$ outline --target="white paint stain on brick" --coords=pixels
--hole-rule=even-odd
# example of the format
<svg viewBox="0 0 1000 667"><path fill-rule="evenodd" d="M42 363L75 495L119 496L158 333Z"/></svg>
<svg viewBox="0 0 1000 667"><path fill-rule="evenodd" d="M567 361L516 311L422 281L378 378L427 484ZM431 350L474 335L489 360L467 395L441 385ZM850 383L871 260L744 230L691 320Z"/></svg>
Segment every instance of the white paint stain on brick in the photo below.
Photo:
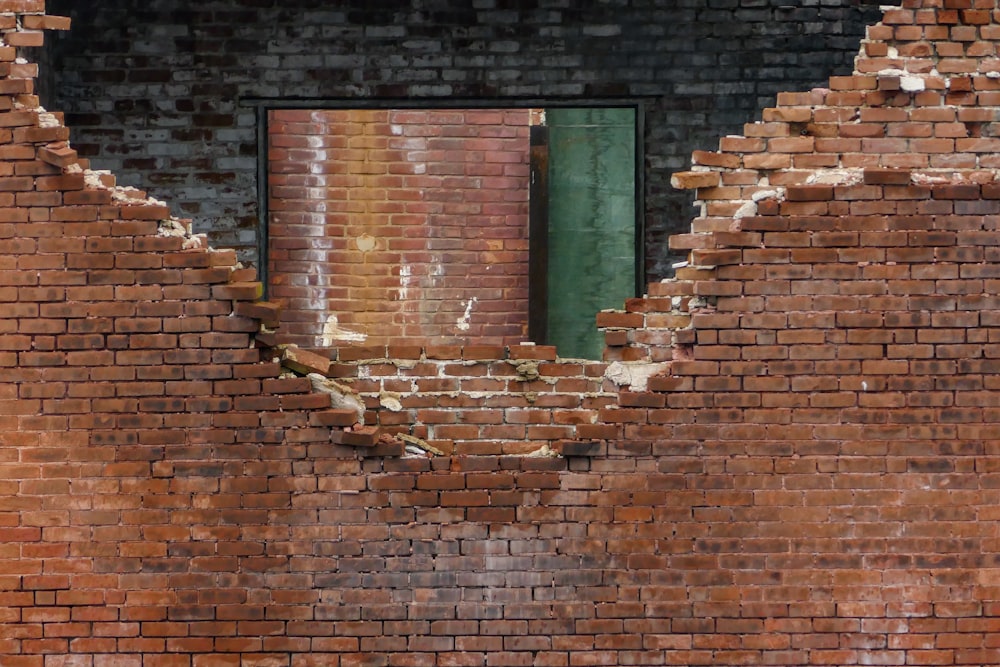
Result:
<svg viewBox="0 0 1000 667"><path fill-rule="evenodd" d="M913 76L904 76L900 78L900 85L902 90L906 92L920 92L926 90L926 81L923 77Z"/></svg>
<svg viewBox="0 0 1000 667"><path fill-rule="evenodd" d="M353 331L340 327L338 319L335 314L330 314L325 322L322 335L320 339L320 345L326 347L333 346L338 343L349 342L362 342L366 340L367 336L362 333Z"/></svg>
<svg viewBox="0 0 1000 667"><path fill-rule="evenodd" d="M326 299L321 297L318 292L311 292L308 300L310 309L321 313L325 320L322 333L316 340L317 345L328 347L347 342L363 342L368 337L364 334L340 327L337 314L329 312ZM315 176L314 187L307 188L306 195L311 202L309 207L311 211L321 212L326 210L327 186L327 177L323 166L329 157L328 152L315 144L314 160L310 167L310 172ZM325 221L322 215L315 215L310 218L314 227L309 236L322 237L325 232L323 226ZM319 263L314 262L309 270L316 278L315 284L322 285L323 277ZM312 118L319 123L323 120L321 112L316 112Z"/></svg>
<svg viewBox="0 0 1000 667"><path fill-rule="evenodd" d="M645 391L649 378L662 372L669 368L669 362L617 362L610 363L603 376L620 387L630 387L632 391Z"/></svg>
<svg viewBox="0 0 1000 667"><path fill-rule="evenodd" d="M456 327L461 331L468 331L470 328L471 316L473 307L478 301L478 297L473 297L466 302L464 314L456 320Z"/></svg>
<svg viewBox="0 0 1000 667"><path fill-rule="evenodd" d="M412 268L408 265L403 264L400 268L399 280L400 286L398 294L398 300L403 301L407 300L409 295L408 290L412 280Z"/></svg>

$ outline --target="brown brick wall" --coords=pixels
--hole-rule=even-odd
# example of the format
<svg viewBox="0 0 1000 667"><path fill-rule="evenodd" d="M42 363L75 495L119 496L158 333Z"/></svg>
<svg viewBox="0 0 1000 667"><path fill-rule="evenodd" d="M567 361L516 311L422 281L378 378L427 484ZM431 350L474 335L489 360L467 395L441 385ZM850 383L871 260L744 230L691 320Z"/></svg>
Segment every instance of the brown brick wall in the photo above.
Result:
<svg viewBox="0 0 1000 667"><path fill-rule="evenodd" d="M673 237L690 266L599 321L609 339L608 359L601 364L564 361L540 346L393 345L311 352L274 346L275 306L255 301L260 287L229 251L206 250L160 203L114 185L110 175L87 171L64 143L67 130L30 95L32 69L0 54L2 125L0 313L0 665L16 667L539 665L1000 665L997 642L1000 478L996 276L1000 195L993 168L996 11L991 0L908 0L871 31L856 73L810 93L789 93L739 136L728 136L673 180L706 203L690 234ZM0 32L42 25L41 3L0 1ZM442 454L401 456L418 442Z"/></svg>
<svg viewBox="0 0 1000 667"><path fill-rule="evenodd" d="M504 344L526 340L527 324L529 110L391 110L273 111L269 125L270 248L269 295L282 302L282 339L310 347L357 343L380 345L405 342Z"/></svg>

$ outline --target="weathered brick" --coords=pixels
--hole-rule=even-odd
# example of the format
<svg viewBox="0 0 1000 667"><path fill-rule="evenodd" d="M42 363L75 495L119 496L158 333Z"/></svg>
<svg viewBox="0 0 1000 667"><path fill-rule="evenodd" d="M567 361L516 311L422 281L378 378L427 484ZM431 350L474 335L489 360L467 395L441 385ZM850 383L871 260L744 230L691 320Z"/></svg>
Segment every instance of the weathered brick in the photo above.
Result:
<svg viewBox="0 0 1000 667"><path fill-rule="evenodd" d="M460 664L909 664L998 662L987 640L1000 612L983 558L994 550L996 459L998 325L990 153L937 153L948 174L920 172L943 145L913 140L971 138L996 116L989 97L960 97L961 78L946 101L874 89L878 73L896 65L885 40L932 40L953 71L993 52L977 42L997 38L991 2L910 0L871 30L855 76L814 92L782 94L768 122L712 155L724 186L693 226L707 241L676 274L597 322L621 326L604 363L560 360L551 346L471 345L460 339L373 340L341 350L290 349L297 375L281 369L279 334L255 332L256 320L277 321L277 307L259 305L252 274L214 290L236 256L180 249L190 239L158 237L156 219L129 226L88 181L44 181L45 190L12 190L0 228L0 361L6 381L0 396L0 491L6 499L0 529L0 662L18 667L233 664L234 658L261 665ZM765 176L776 191L757 202L756 217L734 217L764 183L744 158L809 148L838 151ZM849 141L827 125L850 126L855 111L864 124L890 124L887 144L864 127ZM475 161L499 187L513 158L487 140L497 159ZM316 394L302 373L319 370L343 379ZM367 26L397 48L409 27ZM472 266L498 266L502 249L486 244ZM62 192L77 194L76 213L49 210ZM395 434L409 434L429 445L426 455L407 451ZM516 114L489 110L490 127L512 128ZM280 122L312 124L314 112L290 109ZM799 28L802 7L767 15ZM316 318L329 336L358 323ZM364 172L386 189L404 174ZM588 28L597 50L615 24ZM341 135L348 144L377 144L377 134ZM236 129L222 112L197 121ZM353 112L334 109L324 122L341 122ZM360 240L373 254L386 235ZM298 168L295 158L278 157L281 170ZM12 178L61 178L11 170ZM358 243L344 228L330 238ZM647 192L666 191L661 174ZM33 160L10 150L2 160ZM952 125L929 136L931 122Z"/></svg>
<svg viewBox="0 0 1000 667"><path fill-rule="evenodd" d="M680 172L674 173L671 177L671 185L676 188L681 189L688 189L709 188L717 186L720 181L720 173L713 171L690 171L688 172Z"/></svg>

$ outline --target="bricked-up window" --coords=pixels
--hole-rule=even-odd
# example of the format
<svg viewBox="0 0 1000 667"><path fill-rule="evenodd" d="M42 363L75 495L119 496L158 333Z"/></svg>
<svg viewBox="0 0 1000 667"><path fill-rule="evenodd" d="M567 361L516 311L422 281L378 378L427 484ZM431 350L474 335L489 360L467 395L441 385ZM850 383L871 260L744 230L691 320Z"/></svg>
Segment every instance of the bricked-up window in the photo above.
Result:
<svg viewBox="0 0 1000 667"><path fill-rule="evenodd" d="M397 344L406 342L512 344L529 340L565 346L564 356L600 357L602 347L595 323L597 309L617 307L635 291L635 110L625 109L624 134L610 140L606 128L596 135L595 119L607 126L613 110L589 109L549 111L557 125L546 128L546 163L554 172L533 180L532 159L538 157L538 129L546 124L546 110L476 108L464 109L273 109L267 112L267 279L269 298L283 302L282 334L286 341L309 347ZM584 243L594 225L614 226L627 257L605 237ZM628 202L607 190L611 172L626 183ZM627 290L613 288L617 275L626 275ZM609 298L598 305L591 295L603 289ZM610 211L624 212L612 225ZM615 268L601 272L602 263Z"/></svg>
<svg viewBox="0 0 1000 667"><path fill-rule="evenodd" d="M351 343L380 344L415 338L440 342L471 340L504 344L527 340L529 149L530 110L461 109L457 110L276 110L269 113L269 295L285 303L283 329L291 341L310 346L331 346Z"/></svg>

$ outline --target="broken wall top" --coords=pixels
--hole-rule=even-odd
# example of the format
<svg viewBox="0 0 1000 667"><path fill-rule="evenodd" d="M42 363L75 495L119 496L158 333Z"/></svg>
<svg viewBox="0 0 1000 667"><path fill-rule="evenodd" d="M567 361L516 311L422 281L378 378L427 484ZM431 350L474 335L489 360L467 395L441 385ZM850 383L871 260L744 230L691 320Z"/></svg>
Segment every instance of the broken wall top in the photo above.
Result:
<svg viewBox="0 0 1000 667"><path fill-rule="evenodd" d="M755 212L758 200L783 197L786 186L864 183L866 170L894 170L893 183L994 182L1000 163L1000 132L997 109L1000 104L1000 12L992 0L907 0L900 8L887 8L882 22L869 28L852 76L831 76L828 88L779 95L777 107L764 110L761 122L746 124L743 135L723 137L718 152L697 151L693 156L694 170L674 175L674 186L697 189L704 214L693 231L708 231L729 225L718 218L742 217Z"/></svg>

